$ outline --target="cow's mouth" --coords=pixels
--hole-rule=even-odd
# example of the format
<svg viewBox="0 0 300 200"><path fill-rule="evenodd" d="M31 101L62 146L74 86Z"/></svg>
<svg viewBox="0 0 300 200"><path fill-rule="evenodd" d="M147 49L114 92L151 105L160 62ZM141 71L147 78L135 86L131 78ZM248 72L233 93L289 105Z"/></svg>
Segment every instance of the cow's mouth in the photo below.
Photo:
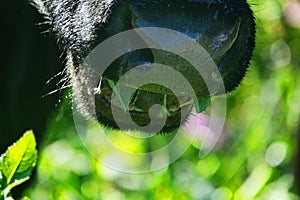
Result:
<svg viewBox="0 0 300 200"><path fill-rule="evenodd" d="M122 99L115 90L116 100L113 100L113 86L110 82L113 80L108 80L104 78L101 82L101 92L95 95L98 120L111 127L118 128L122 127L124 129L135 129L136 126L132 126L132 121L136 125L142 127L146 126L152 122L149 115L149 111L153 105L157 104L161 105L163 109L155 113L154 117L156 121L160 122L165 120L164 125L160 132L170 132L176 129L178 129L181 124L182 119L186 119L190 113L193 106L193 102L191 98L183 96L182 97L177 97L171 93L159 93L159 91L149 91L147 87L142 87L136 90L130 98L130 102L126 105L122 105ZM152 128L146 129L147 132L151 132L157 129L160 125L160 123L156 124L152 124ZM155 85L148 85L148 87L156 88L161 86ZM130 118L124 116L124 112L130 113ZM120 115L118 122L116 122L116 115ZM180 104L177 98L180 98L180 102L185 102L184 104ZM112 113L112 109L114 109L114 113Z"/></svg>
<svg viewBox="0 0 300 200"><path fill-rule="evenodd" d="M231 5L217 1L187 1L182 0L178 1L167 1L170 3L158 1L150 1L146 4L137 2L129 1L113 8L111 15L104 27L101 27L99 35L101 35L100 42L112 35L129 29L147 27L159 27L171 29L185 34L192 38L204 47L211 56L218 68L223 79L226 91L230 91L238 85L244 75L250 59L254 45L254 41L255 27L252 14L246 2L238 3ZM101 78L98 90L95 96L95 102L98 121L105 125L115 128L120 128L120 125L128 129L132 128L130 121L134 121L138 126L143 127L148 125L151 121L149 111L152 105L158 104L163 107L163 113L158 113L154 116L158 122L162 118L163 114L167 116L166 121L160 132L170 132L178 128L189 116L194 104L194 100L188 95L177 96L167 89L162 86L151 84L136 88L132 86L124 86L135 90L127 105L122 105L122 98L117 103L112 101L114 88L121 77L130 70L140 65L144 65L148 63L161 63L172 67L177 70L186 77L193 88L198 98L208 98L219 93L217 86L214 88L215 94L209 94L206 86L200 74L196 73L194 67L186 61L178 56L171 53L158 50L148 49L136 50L120 57L108 67ZM117 123L112 112L112 107L116 113L122 115L126 112L130 112L130 119L123 117Z"/></svg>

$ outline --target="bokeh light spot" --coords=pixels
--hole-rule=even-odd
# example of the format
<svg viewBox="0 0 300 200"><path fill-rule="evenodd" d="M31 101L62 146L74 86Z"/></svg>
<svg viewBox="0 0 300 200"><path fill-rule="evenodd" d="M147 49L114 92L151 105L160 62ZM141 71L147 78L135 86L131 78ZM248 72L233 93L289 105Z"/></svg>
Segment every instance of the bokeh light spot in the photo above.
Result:
<svg viewBox="0 0 300 200"><path fill-rule="evenodd" d="M230 189L223 187L221 188L219 188L215 190L214 191L212 195L212 198L210 199L215 200L228 200L232 199L233 194L232 193Z"/></svg>
<svg viewBox="0 0 300 200"><path fill-rule="evenodd" d="M296 1L290 1L285 4L284 13L285 18L288 24L294 27L300 27L300 2Z"/></svg>
<svg viewBox="0 0 300 200"><path fill-rule="evenodd" d="M281 142L276 142L272 144L268 147L265 157L266 161L270 166L275 167L281 164L283 161L286 155L287 151L287 147L285 143Z"/></svg>
<svg viewBox="0 0 300 200"><path fill-rule="evenodd" d="M282 15L282 11L279 2L272 0L267 0L261 3L263 4L261 5L262 9L261 11L257 12L257 16L262 19L269 20L274 20L279 19Z"/></svg>
<svg viewBox="0 0 300 200"><path fill-rule="evenodd" d="M291 51L289 46L286 42L282 40L277 40L279 41L274 42L271 47L270 50L270 55L273 65L274 65L273 68L278 68L283 67L289 64L290 64L291 58Z"/></svg>

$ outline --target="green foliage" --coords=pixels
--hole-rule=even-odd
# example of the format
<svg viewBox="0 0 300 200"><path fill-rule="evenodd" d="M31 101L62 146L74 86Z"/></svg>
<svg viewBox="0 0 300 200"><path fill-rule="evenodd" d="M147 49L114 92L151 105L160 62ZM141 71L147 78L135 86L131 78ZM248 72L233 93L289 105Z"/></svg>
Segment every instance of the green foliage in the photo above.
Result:
<svg viewBox="0 0 300 200"><path fill-rule="evenodd" d="M12 188L20 184L29 179L32 171L36 164L37 156L36 144L34 135L32 131L27 131L18 141L8 148L8 149L0 158L0 199L12 199L10 192Z"/></svg>
<svg viewBox="0 0 300 200"><path fill-rule="evenodd" d="M195 109L197 113L200 113L206 110L206 109L209 105L211 102L211 98L205 98L201 97L196 99L195 100Z"/></svg>

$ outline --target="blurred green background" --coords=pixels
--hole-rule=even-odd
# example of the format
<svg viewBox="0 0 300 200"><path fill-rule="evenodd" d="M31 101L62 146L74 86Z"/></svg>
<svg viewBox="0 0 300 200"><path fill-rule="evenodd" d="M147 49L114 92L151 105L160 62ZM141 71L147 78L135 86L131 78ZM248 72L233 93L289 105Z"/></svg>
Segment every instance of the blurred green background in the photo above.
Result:
<svg viewBox="0 0 300 200"><path fill-rule="evenodd" d="M299 159L297 143L298 135L300 104L300 2L296 0L249 0L255 14L257 26L257 38L255 52L247 75L237 90L227 95L227 115L222 140L212 152L204 158L200 158L199 153L201 146L195 144L190 146L183 156L166 168L159 171L145 174L132 174L122 173L108 168L101 164L87 151L77 135L72 116L72 106L71 99L63 96L69 96L69 91L59 92L39 100L47 102L47 112L40 110L38 106L30 105L24 105L28 110L23 111L29 116L20 117L16 114L10 117L16 121L12 126L8 116L11 108L6 104L0 120L9 120L1 126L1 149L5 147L4 138L13 138L22 133L21 129L33 128L38 135L39 141L39 161L36 174L24 194L33 199L53 199L57 200L90 199L116 200L121 199L171 199L228 200L232 199L243 200L251 199L272 200L281 200L298 199L296 182L300 178L295 175ZM41 89L32 89L32 93L42 96L64 85L55 86L61 76L45 84L47 80L46 73L50 78L63 69L63 59L59 59L59 52L56 48L54 39L46 38L39 34L43 26L29 25L43 21L35 10L22 2L16 12L21 12L26 19L27 26L20 30L34 29L30 32L19 31L15 33L14 29L6 29L17 35L14 39L11 35L6 36L17 45L30 37L33 44L29 42L22 48L16 47L24 57L33 54L32 63L35 55L39 57L34 65L47 71L52 66L52 72L32 72L37 74L44 73L44 79L39 79L35 76L25 81L30 81ZM135 142L129 141L122 135L117 133L112 136L117 143L130 142L122 148L131 151L141 151L145 148L143 142ZM2 100L11 102L10 98L17 99L14 103L17 108L29 95L6 97L4 92ZM13 61L5 63L2 67L17 70L15 63L24 64L24 60L9 56ZM34 121L24 125L23 118L44 120L40 122ZM10 77L4 77L4 81L10 84L16 81L6 81ZM165 143L163 136L157 136L159 141ZM31 48L36 48L35 52L28 54ZM12 10L14 6L12 2L8 7ZM13 26L18 30L21 25ZM7 92L11 91L7 85ZM46 46L40 45L43 41Z"/></svg>

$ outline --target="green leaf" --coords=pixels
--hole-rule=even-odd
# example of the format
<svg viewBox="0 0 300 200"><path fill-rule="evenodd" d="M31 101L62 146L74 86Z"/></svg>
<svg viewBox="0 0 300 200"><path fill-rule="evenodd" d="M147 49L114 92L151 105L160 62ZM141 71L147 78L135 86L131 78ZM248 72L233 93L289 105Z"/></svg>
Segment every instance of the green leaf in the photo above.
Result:
<svg viewBox="0 0 300 200"><path fill-rule="evenodd" d="M2 191L4 186L6 191L10 191L10 189L20 184L29 179L32 171L36 164L37 158L36 143L34 135L32 131L27 131L18 141L8 148L8 149L0 158L0 170L2 173L2 179L1 189Z"/></svg>
<svg viewBox="0 0 300 200"><path fill-rule="evenodd" d="M200 113L204 111L209 105L211 101L211 98L197 97L195 100L195 109L197 113Z"/></svg>
<svg viewBox="0 0 300 200"><path fill-rule="evenodd" d="M111 87L115 94L117 96L122 108L124 111L128 110L129 101L128 103L124 102L124 99L126 99L128 100L128 98L126 98L126 95L132 95L135 90L135 89L124 86L123 86L119 84L118 86L118 88L115 84L113 80L107 79L106 79L110 87ZM126 93L122 93L119 91L127 91ZM132 97L132 96L129 99L130 101ZM122 88L123 87L125 88Z"/></svg>
<svg viewBox="0 0 300 200"><path fill-rule="evenodd" d="M0 172L0 200L3 200L4 198L4 192L5 184L5 180L1 172L1 169Z"/></svg>
<svg viewBox="0 0 300 200"><path fill-rule="evenodd" d="M1 200L5 197L3 196L4 194L4 190L6 185L6 181L4 176L3 176L0 168L0 200ZM1 159L0 162L1 163ZM1 167L1 164L0 165Z"/></svg>

